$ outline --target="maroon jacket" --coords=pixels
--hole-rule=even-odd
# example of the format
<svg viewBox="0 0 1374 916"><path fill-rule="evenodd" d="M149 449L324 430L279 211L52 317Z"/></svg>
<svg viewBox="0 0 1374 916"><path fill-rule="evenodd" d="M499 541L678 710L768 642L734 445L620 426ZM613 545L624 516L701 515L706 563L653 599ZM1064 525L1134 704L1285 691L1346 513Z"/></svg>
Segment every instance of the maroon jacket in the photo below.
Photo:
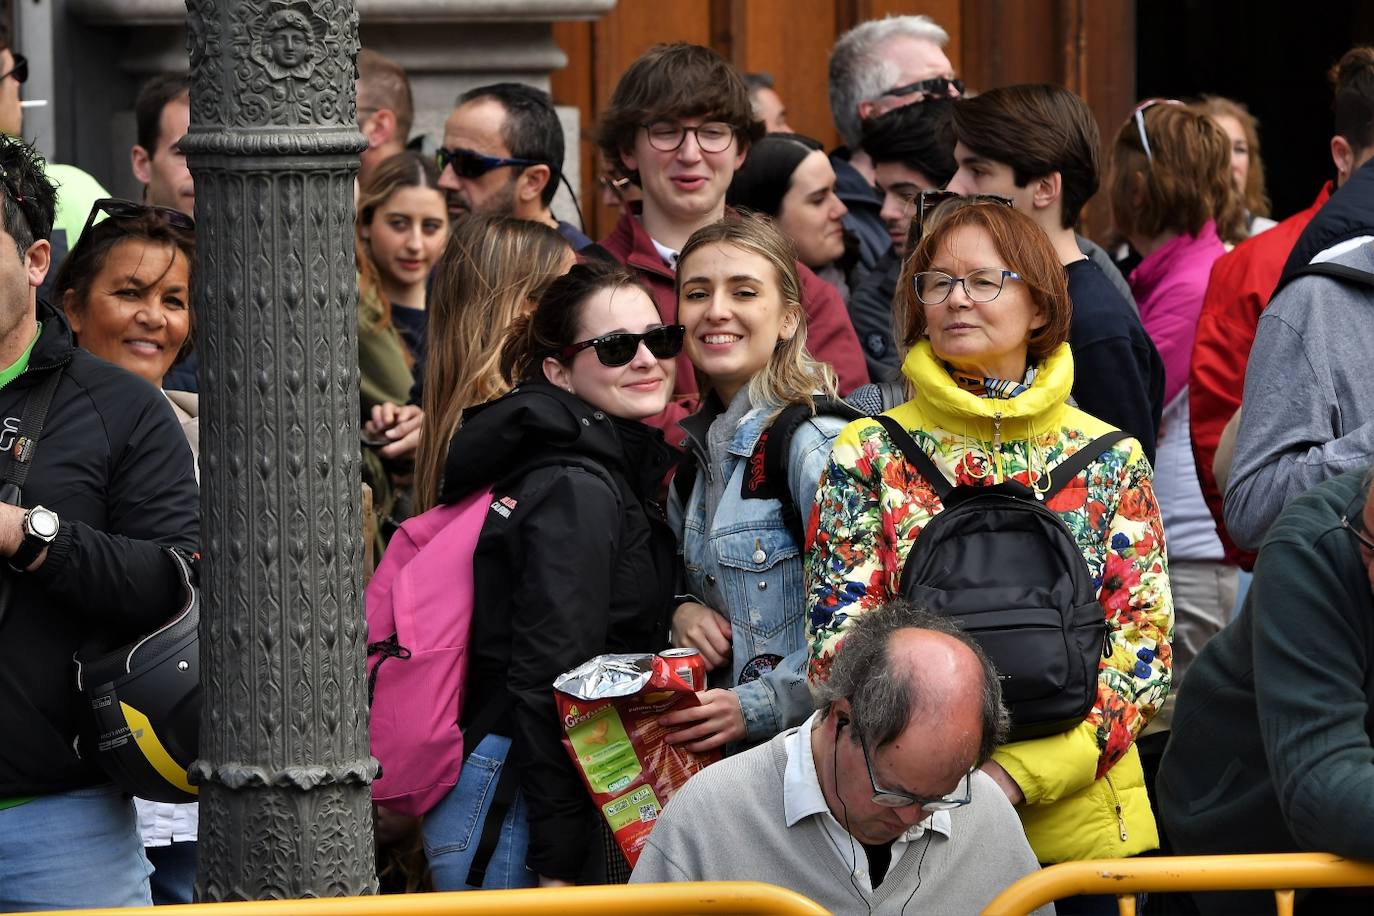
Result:
<svg viewBox="0 0 1374 916"><path fill-rule="evenodd" d="M802 306L807 320L807 349L817 359L829 363L836 373L840 393L844 395L870 381L863 354L843 300L836 289L798 261L797 265L802 285ZM678 319L674 272L661 258L649 234L628 207L621 207L621 218L609 236L599 242L601 247L636 273L651 291L663 321L672 324ZM674 396L664 413L646 422L664 430L670 444L679 445L686 436L677 426L677 422L698 409L698 396L693 366L684 351L677 359L677 375Z"/></svg>

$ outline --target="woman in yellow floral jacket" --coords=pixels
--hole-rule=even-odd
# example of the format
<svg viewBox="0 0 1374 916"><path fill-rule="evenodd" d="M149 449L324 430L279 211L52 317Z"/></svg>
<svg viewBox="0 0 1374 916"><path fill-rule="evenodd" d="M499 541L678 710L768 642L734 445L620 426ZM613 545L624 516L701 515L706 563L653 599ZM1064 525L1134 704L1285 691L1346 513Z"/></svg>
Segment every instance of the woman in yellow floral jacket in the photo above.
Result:
<svg viewBox="0 0 1374 916"><path fill-rule="evenodd" d="M903 271L900 288L906 310L904 373L917 395L889 412L956 484L991 485L1009 479L1044 490L1051 469L1112 427L1066 404L1073 379L1073 359L1066 341L1071 312L1063 269L1045 235L1028 217L998 203L974 203L953 210L922 242ZM1097 698L1085 722L1068 732L1006 745L984 767L1016 806L1033 849L1042 863L1134 855L1159 846L1134 739L1169 692L1172 611L1162 527L1152 488L1152 470L1137 441L1128 437L1113 446L1047 503L1070 529L1098 586L1112 654L1100 661ZM850 620L897 594L904 562L919 532L943 506L932 489L873 420L858 420L841 431L817 495L808 541L810 678L823 682Z"/></svg>

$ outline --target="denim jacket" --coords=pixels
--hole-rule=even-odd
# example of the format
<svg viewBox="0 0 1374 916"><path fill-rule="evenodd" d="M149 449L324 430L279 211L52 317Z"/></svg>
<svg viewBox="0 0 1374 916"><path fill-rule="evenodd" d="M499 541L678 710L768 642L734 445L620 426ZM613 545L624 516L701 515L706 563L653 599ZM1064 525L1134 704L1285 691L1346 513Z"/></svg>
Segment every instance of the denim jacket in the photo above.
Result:
<svg viewBox="0 0 1374 916"><path fill-rule="evenodd" d="M814 709L806 679L807 647L805 639L806 609L802 549L786 526L778 499L742 499L741 486L750 456L776 410L756 407L740 420L722 465L712 467L703 432L696 436L689 421L687 447L696 457L698 472L685 505L675 488L670 496L669 521L680 537L679 546L685 574L684 591L728 618L733 631L731 665L712 672L709 686L736 690L750 743L764 740L804 720ZM789 451L787 482L803 524L809 521L820 477L830 455L832 441L846 422L842 417L819 415L797 426ZM707 532L707 478L718 476L727 482Z"/></svg>

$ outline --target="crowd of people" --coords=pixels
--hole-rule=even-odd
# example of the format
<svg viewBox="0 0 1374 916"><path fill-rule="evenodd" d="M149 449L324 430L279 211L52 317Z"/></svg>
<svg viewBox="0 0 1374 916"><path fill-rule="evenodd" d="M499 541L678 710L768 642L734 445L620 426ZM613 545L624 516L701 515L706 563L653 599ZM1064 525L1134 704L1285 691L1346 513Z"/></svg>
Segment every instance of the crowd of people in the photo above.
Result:
<svg viewBox="0 0 1374 916"><path fill-rule="evenodd" d="M949 35L925 15L862 22L832 48L828 95L841 149L793 131L772 78L739 72L713 50L681 42L651 47L625 70L594 127L605 195L619 221L598 241L551 209L564 175L564 131L548 94L515 82L476 87L458 97L432 157L410 135L415 111L405 70L372 49L358 53L358 127L364 138L356 195L360 454L374 509L366 534L379 558L404 520L488 490L494 495L470 558L473 616L461 689L465 756L454 787L419 820L378 809L379 871L391 891L740 879L781 883L838 912L975 912L1017 879L1052 863L1163 854L1323 851L1374 861L1365 821L1374 814L1374 375L1363 369L1374 333L1374 48L1354 47L1332 69L1332 177L1305 212L1271 221L1256 120L1239 101L1146 99L1106 137L1084 99L1056 85L965 86L943 51ZM0 910L189 902L196 868L197 806L127 799L82 748L71 675L73 654L147 634L185 604L183 567L199 549L194 182L176 142L189 130L189 82L161 75L141 89L130 166L144 200L114 200L87 181L65 181L21 139L22 59L0 32L1 363L0 592L0 726ZM552 681L595 655L695 650L708 673L695 703L660 719L670 745L724 755L672 796L631 871L565 750ZM1264 901L1243 893L1152 895L1145 912L1254 912ZM1369 898L1333 890L1299 900L1306 912L1363 912ZM1096 195L1113 222L1104 247L1079 234L1081 214ZM1115 913L1112 896L1060 900L1059 913Z"/></svg>

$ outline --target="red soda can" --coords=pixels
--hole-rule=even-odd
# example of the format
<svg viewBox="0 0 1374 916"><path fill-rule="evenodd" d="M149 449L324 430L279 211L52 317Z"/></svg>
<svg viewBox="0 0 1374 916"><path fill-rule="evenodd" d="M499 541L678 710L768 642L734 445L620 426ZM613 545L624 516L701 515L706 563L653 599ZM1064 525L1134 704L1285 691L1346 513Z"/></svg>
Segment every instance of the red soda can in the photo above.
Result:
<svg viewBox="0 0 1374 916"><path fill-rule="evenodd" d="M667 660L676 676L690 685L694 691L706 690L706 670L704 660L696 648L672 648L658 653L660 658Z"/></svg>

